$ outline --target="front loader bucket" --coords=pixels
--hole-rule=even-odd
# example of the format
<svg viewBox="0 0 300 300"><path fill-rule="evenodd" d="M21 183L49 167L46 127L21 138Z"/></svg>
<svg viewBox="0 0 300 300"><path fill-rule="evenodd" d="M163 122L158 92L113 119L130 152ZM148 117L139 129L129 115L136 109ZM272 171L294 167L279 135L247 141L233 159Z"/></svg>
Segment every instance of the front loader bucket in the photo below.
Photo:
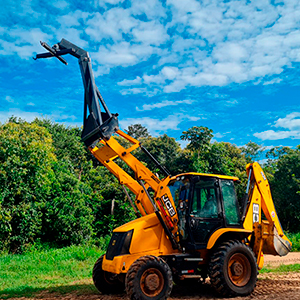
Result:
<svg viewBox="0 0 300 300"><path fill-rule="evenodd" d="M283 256L287 255L291 250L291 244L285 235L281 237L278 233L277 229L274 224L273 227L272 225L273 229L272 228L270 233L269 231L268 237L264 240L264 242L262 250L264 254L269 254Z"/></svg>

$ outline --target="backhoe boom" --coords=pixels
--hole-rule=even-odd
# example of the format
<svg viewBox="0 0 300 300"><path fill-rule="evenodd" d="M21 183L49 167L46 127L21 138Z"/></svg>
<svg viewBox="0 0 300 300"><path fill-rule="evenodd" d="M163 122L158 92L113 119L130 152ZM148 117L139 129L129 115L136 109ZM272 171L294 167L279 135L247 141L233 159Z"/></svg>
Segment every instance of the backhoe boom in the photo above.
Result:
<svg viewBox="0 0 300 300"><path fill-rule="evenodd" d="M271 194L269 183L262 169L256 161L255 163L248 164L246 168L249 179L248 203L246 209L245 219L243 224L245 229L254 229L254 235L252 239L254 241L253 249L258 259L258 263L260 265L261 253L284 256L290 252L291 248L291 243L284 233L277 214ZM262 211L263 213L267 220L262 220Z"/></svg>

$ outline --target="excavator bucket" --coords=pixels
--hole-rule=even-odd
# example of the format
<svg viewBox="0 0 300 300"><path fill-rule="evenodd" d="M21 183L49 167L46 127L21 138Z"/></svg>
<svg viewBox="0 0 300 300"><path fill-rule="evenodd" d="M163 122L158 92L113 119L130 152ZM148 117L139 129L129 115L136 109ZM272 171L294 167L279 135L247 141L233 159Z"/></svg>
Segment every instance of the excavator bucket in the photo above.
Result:
<svg viewBox="0 0 300 300"><path fill-rule="evenodd" d="M275 255L284 256L288 254L291 250L291 244L287 239L285 236L280 236L276 227L273 222L270 227L270 231L267 236L263 244L263 246L262 250L264 254L268 254Z"/></svg>

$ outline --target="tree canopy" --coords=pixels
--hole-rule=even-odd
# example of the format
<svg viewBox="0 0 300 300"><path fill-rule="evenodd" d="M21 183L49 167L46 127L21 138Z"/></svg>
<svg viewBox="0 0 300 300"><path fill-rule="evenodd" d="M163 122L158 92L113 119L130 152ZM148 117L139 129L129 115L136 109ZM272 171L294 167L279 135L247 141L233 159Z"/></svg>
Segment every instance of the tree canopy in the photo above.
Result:
<svg viewBox="0 0 300 300"><path fill-rule="evenodd" d="M62 124L54 123L47 119L36 119L31 123L13 117L6 123L0 126L0 249L18 253L37 240L59 246L81 243L91 241L95 242L102 237L112 232L113 228L135 218L134 211L126 200L124 192L113 175L96 161L80 140L81 128L66 127ZM245 168L246 164L265 155L267 159L264 168L270 182L275 204L283 227L291 231L299 231L300 227L300 148L276 147L267 151L260 145L251 142L240 148L233 144L224 142L212 142L213 134L212 130L201 126L195 126L182 133L181 139L188 142L183 150L175 139L165 134L157 137L151 136L147 129L139 124L133 124L127 128L127 133L138 139L158 161L174 175L185 172L197 172L230 175L240 177L241 183L237 188L238 197L243 197L247 179ZM135 150L134 155L153 171L159 173L160 178L164 176L144 152Z"/></svg>

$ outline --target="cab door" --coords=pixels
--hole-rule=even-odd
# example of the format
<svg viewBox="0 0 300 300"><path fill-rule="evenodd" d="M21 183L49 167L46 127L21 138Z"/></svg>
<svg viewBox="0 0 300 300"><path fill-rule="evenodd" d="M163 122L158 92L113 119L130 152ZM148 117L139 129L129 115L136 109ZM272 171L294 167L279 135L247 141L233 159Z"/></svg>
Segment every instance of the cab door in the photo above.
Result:
<svg viewBox="0 0 300 300"><path fill-rule="evenodd" d="M188 221L189 227L190 239L192 243L198 244L198 248L206 247L208 240L213 232L218 229L224 227L224 220L222 212L221 199L220 194L219 181L217 178L207 177L200 177L200 180L194 183L193 189L191 195L190 202L189 217L188 215L189 223Z"/></svg>

